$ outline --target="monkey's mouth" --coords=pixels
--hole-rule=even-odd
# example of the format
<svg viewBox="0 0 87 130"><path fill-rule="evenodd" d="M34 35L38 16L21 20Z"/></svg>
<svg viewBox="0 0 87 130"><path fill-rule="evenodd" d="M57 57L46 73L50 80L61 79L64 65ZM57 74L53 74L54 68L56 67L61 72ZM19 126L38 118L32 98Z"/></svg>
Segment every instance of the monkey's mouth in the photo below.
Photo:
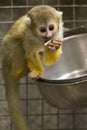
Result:
<svg viewBox="0 0 87 130"><path fill-rule="evenodd" d="M45 43L52 39L52 37L43 37Z"/></svg>

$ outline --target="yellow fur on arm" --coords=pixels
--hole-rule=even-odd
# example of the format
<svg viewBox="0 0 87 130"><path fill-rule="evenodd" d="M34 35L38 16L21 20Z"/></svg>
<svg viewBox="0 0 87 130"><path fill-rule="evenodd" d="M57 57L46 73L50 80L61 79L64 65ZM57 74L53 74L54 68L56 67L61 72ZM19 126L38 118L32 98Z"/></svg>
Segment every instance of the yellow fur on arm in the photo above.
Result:
<svg viewBox="0 0 87 130"><path fill-rule="evenodd" d="M49 50L46 49L43 55L43 60L46 65L49 66L55 63L59 58L62 52L61 47L59 49L55 50L51 50L47 49Z"/></svg>
<svg viewBox="0 0 87 130"><path fill-rule="evenodd" d="M36 55L29 55L29 57L27 59L27 63L28 67L30 70L31 71L29 75L32 79L33 78L40 76L42 77L44 74L44 69L42 63L40 59L39 54L34 54Z"/></svg>

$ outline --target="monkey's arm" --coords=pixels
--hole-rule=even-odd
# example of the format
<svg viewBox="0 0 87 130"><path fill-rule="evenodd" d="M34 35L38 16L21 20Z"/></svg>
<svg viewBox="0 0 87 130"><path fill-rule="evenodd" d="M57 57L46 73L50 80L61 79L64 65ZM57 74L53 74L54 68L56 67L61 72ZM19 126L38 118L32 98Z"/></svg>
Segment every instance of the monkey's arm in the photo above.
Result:
<svg viewBox="0 0 87 130"><path fill-rule="evenodd" d="M32 53L34 54L29 54L27 57L27 63L28 67L30 70L31 71L29 75L31 78L38 78L43 76L44 74L44 69L41 61L38 53Z"/></svg>
<svg viewBox="0 0 87 130"><path fill-rule="evenodd" d="M55 41L51 40L46 43L45 44L45 50L43 56L43 60L45 64L49 66L50 65L54 64L59 58L62 52L62 50L61 46L62 42L59 40L53 40Z"/></svg>
<svg viewBox="0 0 87 130"><path fill-rule="evenodd" d="M44 73L44 69L41 61L39 53L41 49L42 47L43 49L43 45L41 40L40 39L40 38L35 37L30 30L27 31L30 32L25 35L26 36L25 40L26 39L23 44L24 49L25 51L25 55L27 63L28 69L29 67L30 72L29 76L34 79L35 78L43 77Z"/></svg>

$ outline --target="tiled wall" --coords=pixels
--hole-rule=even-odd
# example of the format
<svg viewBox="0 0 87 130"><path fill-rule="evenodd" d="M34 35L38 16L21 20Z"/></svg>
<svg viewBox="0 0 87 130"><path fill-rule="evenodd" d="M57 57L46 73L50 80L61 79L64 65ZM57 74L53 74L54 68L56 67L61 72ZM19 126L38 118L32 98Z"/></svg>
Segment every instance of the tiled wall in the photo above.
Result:
<svg viewBox="0 0 87 130"><path fill-rule="evenodd" d="M64 26L70 28L77 26L84 25L87 27L87 13L86 15L87 7L87 0L18 0L20 1L14 0L5 0L5 2L2 0L0 0L0 36L3 36L7 31L10 27L12 23L16 20L21 16L25 14L27 10L31 8L33 6L40 4L47 4L55 7L55 8L64 12L64 18L63 16L64 22Z"/></svg>
<svg viewBox="0 0 87 130"><path fill-rule="evenodd" d="M48 104L45 102L40 93L37 86L31 81L30 80L28 81L27 77L26 77L22 79L20 85L20 96L23 106L23 111L29 123L31 130L86 130L87 128L87 109L75 110L56 110L58 109L52 107ZM0 41L1 41L3 37L9 29L14 22L21 16L25 14L27 10L31 8L33 6L41 4L46 4L50 5L54 7L58 10L60 10L64 12L64 16L63 18L65 27L70 28L76 27L82 25L86 26L87 28L87 13L86 15L87 9L87 0L0 0ZM8 108L6 100L5 93L4 84L2 76L2 68L1 64L2 54L2 47L0 43L0 130L12 130L12 126L10 118L8 111Z"/></svg>

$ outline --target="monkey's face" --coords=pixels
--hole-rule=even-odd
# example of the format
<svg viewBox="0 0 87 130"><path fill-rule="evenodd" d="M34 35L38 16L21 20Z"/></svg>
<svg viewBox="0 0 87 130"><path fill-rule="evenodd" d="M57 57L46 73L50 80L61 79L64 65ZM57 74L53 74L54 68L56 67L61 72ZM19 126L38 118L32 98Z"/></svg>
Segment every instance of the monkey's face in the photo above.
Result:
<svg viewBox="0 0 87 130"><path fill-rule="evenodd" d="M44 5L40 6L37 6L33 8L27 13L26 22L31 29L34 35L38 36L38 38L42 38L44 41L45 42L46 42L51 39L55 39L53 38L56 37L58 32L59 32L59 27L60 21L62 17L62 12L60 11L56 11L54 8Z"/></svg>
<svg viewBox="0 0 87 130"><path fill-rule="evenodd" d="M57 23L53 20L48 21L50 22L40 24L38 25L36 30L38 35L44 39L44 42L47 42L48 40L53 39L56 34L58 31L58 27Z"/></svg>

